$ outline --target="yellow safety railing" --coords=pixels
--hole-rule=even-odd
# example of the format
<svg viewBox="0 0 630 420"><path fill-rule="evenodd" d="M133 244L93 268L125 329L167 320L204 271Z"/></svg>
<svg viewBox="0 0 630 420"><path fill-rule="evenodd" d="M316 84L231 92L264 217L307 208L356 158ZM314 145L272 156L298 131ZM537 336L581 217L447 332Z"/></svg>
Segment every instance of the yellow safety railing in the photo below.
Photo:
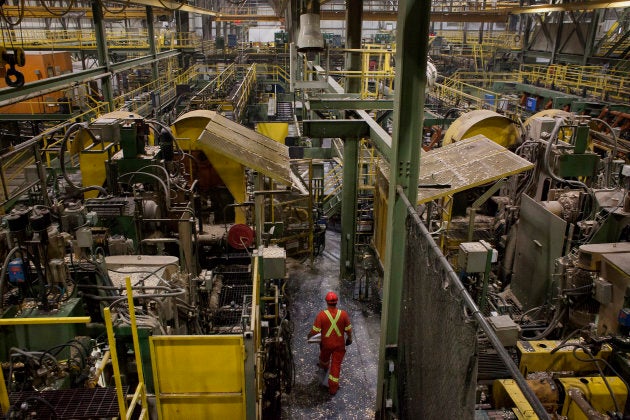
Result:
<svg viewBox="0 0 630 420"><path fill-rule="evenodd" d="M26 30L12 30L6 31L1 39L2 45L7 48L18 46L27 49L76 49L95 50L97 45L96 36L94 30L80 29L67 30L59 29L32 29ZM115 29L107 29L105 35L108 49L145 50L150 48L148 30L139 28L119 28ZM201 45L201 38L194 32L164 31L156 34L156 46L159 50L180 49L199 49Z"/></svg>
<svg viewBox="0 0 630 420"><path fill-rule="evenodd" d="M351 71L347 70L343 71L329 71L328 75L342 76L346 79L350 79L359 78L361 85L361 99L373 99L383 97L388 89L392 89L395 76L395 69L393 65L395 54L396 54L395 47L384 49L382 44L367 44L361 49L341 49L346 53L357 53L361 54L362 70ZM312 70L306 72L306 81L313 74L317 72Z"/></svg>
<svg viewBox="0 0 630 420"><path fill-rule="evenodd" d="M52 158L58 154L57 146L60 140L69 124L67 122L63 122L43 131L38 136L40 139L29 147L25 147L17 152L10 150L0 157L0 183L2 187L0 190L0 203L5 203L14 197L18 193L23 192L26 181L20 185L10 187L12 182L24 177L25 169L41 158L43 159L42 164L51 165ZM85 107L88 109L80 113L73 113L72 117L74 121L89 121L111 111L108 103L101 102ZM0 214L3 214L4 208L0 204ZM34 187L36 183L31 183L30 188Z"/></svg>
<svg viewBox="0 0 630 420"><path fill-rule="evenodd" d="M496 72L482 72L464 71L458 70L449 77L444 80L443 85L452 86L450 83L458 81L474 85L480 85L486 87L490 87L495 81L511 81L515 80L515 74L511 72L510 73Z"/></svg>
<svg viewBox="0 0 630 420"><path fill-rule="evenodd" d="M519 82L534 84L580 96L585 95L604 100L625 100L630 87L630 74L626 72L621 72L605 69L600 66L577 66L555 65L522 65L518 77Z"/></svg>
<svg viewBox="0 0 630 420"><path fill-rule="evenodd" d="M256 84L256 64L252 64L247 70L242 81L231 98L231 102L233 106L234 118L235 121L239 122L243 116L251 94L255 90Z"/></svg>
<svg viewBox="0 0 630 420"><path fill-rule="evenodd" d="M193 66L179 75L174 75L169 71L165 72L163 77L131 90L119 96L114 99L114 109L131 111L144 115L148 115L149 107L153 106L154 98L159 98L159 103L165 103L173 99L175 95L177 85L187 84L194 80L198 77L198 67Z"/></svg>
<svg viewBox="0 0 630 420"><path fill-rule="evenodd" d="M133 292L130 277L126 277L126 283L127 301L129 309L130 319L130 327L132 335L138 379L138 384L132 396L131 402L127 405L126 397L123 392L123 388L116 346L116 341L110 309L109 307L104 309L104 315L113 369L113 374L116 385L119 409L122 417L127 420L132 418L136 405L141 401L142 408L138 418L143 419L149 419L148 403L144 378L143 368L138 335L135 311L135 306L133 302Z"/></svg>
<svg viewBox="0 0 630 420"><path fill-rule="evenodd" d="M479 44L479 30L468 30L464 32L463 30L439 30L435 35L443 38L447 41L455 46L471 46L475 44L480 45L484 48L490 50L496 50L496 48L503 48L513 50L522 48L522 37L517 32L507 32L483 31L482 44Z"/></svg>
<svg viewBox="0 0 630 420"><path fill-rule="evenodd" d="M440 84L436 84L433 89L429 94L439 100L454 107L459 107L477 109L487 109L496 111L499 101L500 94L483 88L462 82L462 81L449 78L444 79L449 83Z"/></svg>

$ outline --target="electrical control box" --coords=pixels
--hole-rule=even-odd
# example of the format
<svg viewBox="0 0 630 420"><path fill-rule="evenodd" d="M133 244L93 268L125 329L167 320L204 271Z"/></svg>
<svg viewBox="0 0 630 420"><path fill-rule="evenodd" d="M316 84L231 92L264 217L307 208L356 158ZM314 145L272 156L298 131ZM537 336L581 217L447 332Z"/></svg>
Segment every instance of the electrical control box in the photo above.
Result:
<svg viewBox="0 0 630 420"><path fill-rule="evenodd" d="M497 335L504 347L516 346L519 338L520 327L515 323L509 315L502 315L498 316L493 316L486 318Z"/></svg>
<svg viewBox="0 0 630 420"><path fill-rule="evenodd" d="M555 123L554 118L544 117L538 117L530 120L527 136L529 140L537 141L544 137L544 132L548 138L548 136L552 131L554 127Z"/></svg>
<svg viewBox="0 0 630 420"><path fill-rule="evenodd" d="M492 249L489 249L480 242L464 242L459 245L459 255L457 261L458 269L467 273L485 273L487 261L488 256L488 252L492 252Z"/></svg>
<svg viewBox="0 0 630 420"><path fill-rule="evenodd" d="M263 279L280 279L286 277L286 249L275 246L263 248L262 252L263 266Z"/></svg>

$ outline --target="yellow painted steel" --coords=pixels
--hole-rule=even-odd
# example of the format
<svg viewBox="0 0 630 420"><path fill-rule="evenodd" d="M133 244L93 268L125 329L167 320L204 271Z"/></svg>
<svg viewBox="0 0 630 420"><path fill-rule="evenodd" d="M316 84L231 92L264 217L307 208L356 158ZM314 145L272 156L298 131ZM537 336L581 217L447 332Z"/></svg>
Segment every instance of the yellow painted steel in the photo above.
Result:
<svg viewBox="0 0 630 420"><path fill-rule="evenodd" d="M104 354L102 358L100 363L92 375L92 377L87 384L89 388L94 388L98 384L100 376L102 375L104 369L110 361L111 353L108 349Z"/></svg>
<svg viewBox="0 0 630 420"><path fill-rule="evenodd" d="M140 399L143 408L142 412L146 415L148 415L148 405L143 370L142 360L140 352L140 347L136 321L135 306L133 300L133 292L130 277L126 277L125 281L126 283L127 299L130 317L130 324L132 335L138 379L139 382L128 410L126 414L126 418L129 419L133 416L134 409L139 399ZM141 413L141 418L145 417Z"/></svg>
<svg viewBox="0 0 630 420"><path fill-rule="evenodd" d="M119 364L118 359L116 344L111 315L109 306L104 309L104 317L111 356L112 365L118 403L120 414L126 417L126 409L127 411L125 396L124 396Z"/></svg>
<svg viewBox="0 0 630 420"><path fill-rule="evenodd" d="M3 369L0 369L0 414L6 414L10 407L10 402L4 376Z"/></svg>
<svg viewBox="0 0 630 420"><path fill-rule="evenodd" d="M173 132L180 146L185 150L202 150L234 198L235 202L242 203L246 201L246 188L244 166L230 159L226 158L206 145L197 141L210 119L202 112L187 113L187 118L178 119L172 126ZM235 223L246 223L245 208L235 207Z"/></svg>
<svg viewBox="0 0 630 420"><path fill-rule="evenodd" d="M285 138L287 137L289 124L286 122L259 122L256 126L256 131L282 144L285 144Z"/></svg>
<svg viewBox="0 0 630 420"><path fill-rule="evenodd" d="M532 372L549 371L563 371L586 372L595 371L596 367L593 363L580 361L573 355L573 347L566 347L551 353L561 342L554 340L542 340L538 341L530 341L524 342L520 340L517 344L517 348L521 356L519 367L520 371L525 375ZM607 360L610 355L612 350L610 346L604 345L595 357ZM575 350L579 358L587 359L587 357L581 349Z"/></svg>
<svg viewBox="0 0 630 420"><path fill-rule="evenodd" d="M82 181L83 185L88 186L96 185L101 186L106 182L106 170L105 163L110 156L110 151L114 150L114 143L104 143L91 145L79 154L79 164L81 169ZM98 191L94 190L83 193L85 198L94 198L98 196Z"/></svg>
<svg viewBox="0 0 630 420"><path fill-rule="evenodd" d="M510 119L495 112L487 110L476 110L467 113L461 116L452 123L445 134L443 142L444 145L463 140L480 134L505 147L508 147L518 142L520 138L519 133L515 124Z"/></svg>
<svg viewBox="0 0 630 420"><path fill-rule="evenodd" d="M58 324L81 323L87 323L91 322L91 318L88 315L83 317L44 317L40 318L36 317L30 318L10 318L0 319L0 326L32 325L45 325Z"/></svg>
<svg viewBox="0 0 630 420"><path fill-rule="evenodd" d="M218 335L214 336L150 336L150 343L158 417L162 419L234 419L245 418L246 409L244 367L245 352L242 336L232 335Z"/></svg>
<svg viewBox="0 0 630 420"><path fill-rule="evenodd" d="M515 381L511 379L501 379L499 380L495 380L493 386L493 400L503 407L507 407L511 401L514 405L512 409L519 420L533 420L539 418L534 411Z"/></svg>
<svg viewBox="0 0 630 420"><path fill-rule="evenodd" d="M558 378L558 380L567 392L571 387L580 390L592 407L600 413L616 411L615 406L610 393L603 379L599 376L593 377L565 378ZM607 381L615 396L615 398L621 411L625 405L627 397L627 389L623 381L617 377L606 377ZM575 405L570 397L565 397L564 403L562 408L561 415L566 416L572 420L586 420L590 419Z"/></svg>
<svg viewBox="0 0 630 420"><path fill-rule="evenodd" d="M529 65L522 65L518 74L518 79L522 82L526 80L541 86L581 96L584 92L590 96L604 100L615 100L626 101L627 93L630 88L630 73L626 71L603 70L601 66L550 65Z"/></svg>

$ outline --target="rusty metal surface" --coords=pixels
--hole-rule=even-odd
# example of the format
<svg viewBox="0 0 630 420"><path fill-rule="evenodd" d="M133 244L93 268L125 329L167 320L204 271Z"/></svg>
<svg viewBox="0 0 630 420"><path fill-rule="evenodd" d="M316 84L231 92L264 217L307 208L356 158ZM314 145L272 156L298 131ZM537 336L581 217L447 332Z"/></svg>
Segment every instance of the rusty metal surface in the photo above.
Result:
<svg viewBox="0 0 630 420"><path fill-rule="evenodd" d="M265 175L286 185L291 185L288 147L272 139L243 126L213 111L204 111L210 119L200 136L198 141L206 144L217 152L245 166L259 171Z"/></svg>
<svg viewBox="0 0 630 420"><path fill-rule="evenodd" d="M419 182L418 205L449 195L475 187L487 184L505 177L531 169L534 165L530 162L520 157L482 135L478 135L465 140L423 153L421 157ZM382 163L380 169L385 177L389 179L390 168ZM430 186L440 185L444 188L426 188Z"/></svg>
<svg viewBox="0 0 630 420"><path fill-rule="evenodd" d="M365 419L374 418L375 412L378 351L380 335L380 315L372 305L353 300L354 282L341 282L338 277L339 269L339 233L327 231L326 249L321 256L315 259L314 268L310 269L304 264L289 260L290 281L287 290L291 297L291 315L294 326L292 349L296 366L296 381L292 392L283 399L282 419ZM325 307L324 296L330 290L338 292L340 297L339 307L349 312L354 332L354 343L348 347L342 366L340 378L340 388L336 396L329 396L327 388L320 385L317 363L319 352L318 344L307 344L306 337L318 312Z"/></svg>

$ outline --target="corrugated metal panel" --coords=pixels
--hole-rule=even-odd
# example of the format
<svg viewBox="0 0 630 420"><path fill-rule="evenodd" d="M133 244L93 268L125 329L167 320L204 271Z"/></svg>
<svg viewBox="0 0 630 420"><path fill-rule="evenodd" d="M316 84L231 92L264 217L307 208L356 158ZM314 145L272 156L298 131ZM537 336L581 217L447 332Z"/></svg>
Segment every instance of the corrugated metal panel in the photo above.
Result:
<svg viewBox="0 0 630 420"><path fill-rule="evenodd" d="M246 409L244 374L244 346L242 336L155 336L150 338L155 387L159 418L164 419L211 419L244 418Z"/></svg>

